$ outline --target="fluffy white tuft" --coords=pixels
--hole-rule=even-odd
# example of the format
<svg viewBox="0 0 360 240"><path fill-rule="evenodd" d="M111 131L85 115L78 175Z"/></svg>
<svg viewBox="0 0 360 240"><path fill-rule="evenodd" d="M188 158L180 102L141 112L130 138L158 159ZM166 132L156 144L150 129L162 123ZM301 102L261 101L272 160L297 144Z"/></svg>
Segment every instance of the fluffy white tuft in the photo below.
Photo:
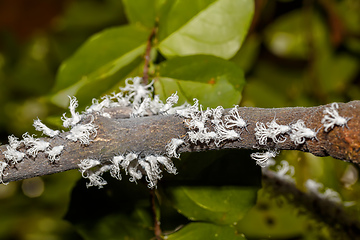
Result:
<svg viewBox="0 0 360 240"><path fill-rule="evenodd" d="M43 123L42 123L40 119L36 119L36 121L35 119L33 125L37 131L41 131L44 134L50 137L54 137L58 135L61 132L58 130L53 130L48 127Z"/></svg>
<svg viewBox="0 0 360 240"><path fill-rule="evenodd" d="M165 148L168 156L171 157L179 158L180 156L176 151L178 147L182 145L185 141L182 139L172 138L170 142L167 144Z"/></svg>
<svg viewBox="0 0 360 240"><path fill-rule="evenodd" d="M8 161L14 163L12 164L20 163L18 162L22 161L26 154L22 152L21 152L9 147L8 146L6 151L4 151L4 153L5 157Z"/></svg>
<svg viewBox="0 0 360 240"><path fill-rule="evenodd" d="M137 180L140 180L142 177L143 176L140 170L139 171L137 167L131 167L128 169L128 173L130 176L129 181L131 182L135 182L136 184Z"/></svg>
<svg viewBox="0 0 360 240"><path fill-rule="evenodd" d="M187 118L189 118L193 115L197 113L198 113L199 109L199 103L198 99L195 98L193 99L194 103L193 105L186 104L185 107L186 108L178 109L176 112L177 115Z"/></svg>
<svg viewBox="0 0 360 240"><path fill-rule="evenodd" d="M130 153L126 155L124 160L123 160L121 164L122 168L126 171L126 174L128 174L128 170L129 166L132 161L137 159L138 157L138 155L134 153Z"/></svg>
<svg viewBox="0 0 360 240"><path fill-rule="evenodd" d="M124 159L125 160L124 156L120 155L121 156L114 156L111 160L112 165L110 171L110 175L114 178L119 179L117 180L122 180L122 177L120 171L121 163Z"/></svg>
<svg viewBox="0 0 360 240"><path fill-rule="evenodd" d="M150 97L153 91L153 81L147 85L145 85L141 84L143 78L137 77L134 78L130 78L125 80L125 82L126 86L124 88L120 88L122 92L127 92L127 98L131 101L132 101L133 106L139 107L142 102L145 98Z"/></svg>
<svg viewBox="0 0 360 240"><path fill-rule="evenodd" d="M316 139L316 132L306 127L304 121L300 119L296 123L291 125L291 128L292 130L290 134L290 138L294 143L295 145L299 145L305 143L306 138L311 139Z"/></svg>
<svg viewBox="0 0 360 240"><path fill-rule="evenodd" d="M99 169L98 171L94 172L91 169L101 164L99 160L89 159L83 159L85 160L81 160L80 164L78 164L79 168L79 170L81 173L83 178L85 178L89 179L89 182L85 184L87 187L96 186L100 189L101 188L108 183L102 178L102 174L107 171L109 170L109 166L104 167L104 166Z"/></svg>
<svg viewBox="0 0 360 240"><path fill-rule="evenodd" d="M216 146L219 146L220 143L225 140L235 140L240 139L240 134L233 130L226 129L222 122L216 125L215 126L216 133L217 135L215 141Z"/></svg>
<svg viewBox="0 0 360 240"><path fill-rule="evenodd" d="M345 118L339 115L338 110L337 112L338 107L339 107L337 103L332 103L331 107L329 109L327 106L323 112L325 114L321 122L325 128L325 130L323 131L327 132L334 128L335 125L340 126L346 126L347 123L350 118Z"/></svg>
<svg viewBox="0 0 360 240"><path fill-rule="evenodd" d="M133 105L133 110L130 116L134 118L135 117L142 117L148 114L147 111L150 107L151 99L150 97L146 96L143 100L139 105Z"/></svg>
<svg viewBox="0 0 360 240"><path fill-rule="evenodd" d="M309 179L304 183L305 187L309 193L313 194L321 198L326 199L332 202L340 204L342 201L342 200L339 193L332 189L328 188L327 187L323 193L320 192L324 189L324 188L323 184L315 181L311 179Z"/></svg>
<svg viewBox="0 0 360 240"><path fill-rule="evenodd" d="M244 119L240 117L237 107L238 107L237 105L229 111L230 115L226 115L225 118L225 126L228 128L238 127L239 128L246 128L247 123L246 123Z"/></svg>
<svg viewBox="0 0 360 240"><path fill-rule="evenodd" d="M95 173L90 171L87 176L83 177L89 179L89 181L90 182L86 183L86 187L96 186L100 189L104 187L103 186L107 184L107 181L104 179L103 179L101 175L95 172Z"/></svg>
<svg viewBox="0 0 360 240"><path fill-rule="evenodd" d="M82 144L86 145L90 144L91 141L90 137L96 137L97 133L97 131L95 125L90 122L91 123L83 124L79 124L75 126L71 129L69 134L65 137L68 139L74 141L74 142L79 140L81 143Z"/></svg>
<svg viewBox="0 0 360 240"><path fill-rule="evenodd" d="M276 174L280 177L281 177L290 181L294 181L293 177L295 173L295 169L293 165L292 167L286 160L283 160L279 163L282 164L277 166L277 170Z"/></svg>
<svg viewBox="0 0 360 240"><path fill-rule="evenodd" d="M3 180L3 176L5 176L8 174L4 174L5 167L6 168L8 165L8 163L1 161L0 162L0 183L5 184L3 185L7 185L9 183L4 183Z"/></svg>
<svg viewBox="0 0 360 240"><path fill-rule="evenodd" d="M29 147L29 149L27 149L27 152L30 156L35 157L36 157L39 151L45 151L50 147L50 143L39 139L34 138L31 134L30 136L29 133L25 133L24 135L23 133L23 141L26 147Z"/></svg>
<svg viewBox="0 0 360 240"><path fill-rule="evenodd" d="M11 136L8 136L9 146L14 149L15 149L19 148L22 142L23 141L19 141L18 138L13 135L9 135Z"/></svg>
<svg viewBox="0 0 360 240"><path fill-rule="evenodd" d="M17 148L19 148L22 142L23 141L18 141L18 137L17 139L14 135L9 135L11 136L8 136L9 141L9 145L7 146L7 150L5 151L4 152L5 159L9 162L7 163L11 163L15 164L21 161L22 161L26 154L17 150Z"/></svg>
<svg viewBox="0 0 360 240"><path fill-rule="evenodd" d="M114 156L110 161L110 163L101 163L100 161L91 159L83 159L79 165L79 170L84 178L88 178L90 181L87 185L88 187L93 186L103 187L107 183L102 177L103 173L110 171L110 175L118 180L122 180L121 169L125 171L126 175L130 175L129 180L131 182L136 182L144 176L149 188L156 188L158 182L162 177L162 170L161 166L163 166L167 172L173 174L177 174L177 171L173 163L170 158L163 156L148 155L143 158L139 158L137 154L133 153L127 153L129 154Z"/></svg>
<svg viewBox="0 0 360 240"><path fill-rule="evenodd" d="M94 98L92 101L92 105L86 109L86 113L101 112L103 108L107 108L111 107L112 103L110 96L107 96L107 95L101 98L103 99L99 104L99 100L98 100Z"/></svg>
<svg viewBox="0 0 360 240"><path fill-rule="evenodd" d="M158 162L165 166L166 171L169 173L173 174L177 174L177 170L170 158L168 158L164 156L157 156L156 159Z"/></svg>
<svg viewBox="0 0 360 240"><path fill-rule="evenodd" d="M49 162L54 162L59 160L60 159L60 155L64 148L64 146L62 145L58 145L60 146L56 146L51 149L46 150L45 152L48 156L48 159L51 161Z"/></svg>
<svg viewBox="0 0 360 240"><path fill-rule="evenodd" d="M85 159L80 161L80 164L78 164L79 167L79 171L82 173L83 177L86 172L92 168L101 164L99 160L89 159Z"/></svg>
<svg viewBox="0 0 360 240"><path fill-rule="evenodd" d="M288 133L291 129L289 126L285 125L279 125L274 118L271 122L267 122L265 127L265 124L261 122L257 122L256 125L255 132L255 136L258 141L260 145L266 145L268 140L269 139L270 139L275 143L281 143L285 141L287 137L284 137L284 134Z"/></svg>
<svg viewBox="0 0 360 240"><path fill-rule="evenodd" d="M146 181L149 182L148 187L150 188L154 188L156 185L158 180L161 179L161 175L160 175L155 171L154 171L152 166L151 166L149 161L148 159L144 160L145 159L140 159L138 162L141 167L142 167L145 172L146 176L145 177ZM157 168L159 168L158 167L157 163L155 163Z"/></svg>
<svg viewBox="0 0 360 240"><path fill-rule="evenodd" d="M77 111L76 113L76 109L78 106L78 102L76 98L77 97L70 98L72 97L68 96L70 100L70 102L69 109L71 114L71 118L67 118L65 115L67 114L65 113L64 113L62 118L61 118L63 122L63 126L67 128L75 126L76 124L80 122L81 118L81 116Z"/></svg>
<svg viewBox="0 0 360 240"><path fill-rule="evenodd" d="M213 119L212 118L211 122L216 125L220 123L222 120L223 113L224 109L222 106L220 106L216 107L217 108L210 110L212 111L212 115Z"/></svg>
<svg viewBox="0 0 360 240"><path fill-rule="evenodd" d="M161 107L159 111L161 115L162 114L168 114L170 109L171 109L173 105L177 103L179 98L177 94L177 92L176 92L171 95L171 96L167 98L166 103Z"/></svg>
<svg viewBox="0 0 360 240"><path fill-rule="evenodd" d="M254 159L256 162L256 164L264 168L265 167L267 167L269 165L268 162L270 159L275 158L278 153L279 152L275 151L269 150L269 151L261 153L262 152L253 153L250 155L252 159Z"/></svg>

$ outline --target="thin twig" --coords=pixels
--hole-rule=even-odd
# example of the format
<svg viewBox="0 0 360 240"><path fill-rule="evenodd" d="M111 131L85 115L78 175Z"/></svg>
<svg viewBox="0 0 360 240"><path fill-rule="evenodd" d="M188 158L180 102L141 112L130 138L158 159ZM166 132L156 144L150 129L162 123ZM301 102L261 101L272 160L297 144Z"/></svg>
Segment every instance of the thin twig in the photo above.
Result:
<svg viewBox="0 0 360 240"><path fill-rule="evenodd" d="M332 44L336 47L340 45L342 42L346 34L346 28L345 30L344 24L341 18L337 12L336 5L335 1L329 0L318 0L318 1L325 11L327 15L327 20L330 26L331 30L331 40Z"/></svg>
<svg viewBox="0 0 360 240"><path fill-rule="evenodd" d="M160 221L158 220L156 208L156 202L155 200L156 196L155 191L154 189L150 189L150 198L152 214L153 215L154 229L155 238L158 240L162 240L162 236L161 238L162 232L160 226Z"/></svg>
<svg viewBox="0 0 360 240"><path fill-rule="evenodd" d="M145 60L143 72L143 82L146 86L148 84L149 76L149 70L150 56L152 45L152 41L155 36L157 29L157 27L154 27L151 32L147 41L147 45L145 54L144 58Z"/></svg>

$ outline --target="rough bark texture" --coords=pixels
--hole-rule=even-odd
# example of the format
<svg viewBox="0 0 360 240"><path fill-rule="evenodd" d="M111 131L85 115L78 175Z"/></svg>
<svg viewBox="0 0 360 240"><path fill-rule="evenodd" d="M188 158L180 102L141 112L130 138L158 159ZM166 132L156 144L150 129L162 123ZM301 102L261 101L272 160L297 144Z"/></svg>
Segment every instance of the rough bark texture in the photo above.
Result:
<svg viewBox="0 0 360 240"><path fill-rule="evenodd" d="M348 103L339 103L338 111L340 116L351 118L345 127L335 126L330 132L325 132L321 121L324 116L323 110L331 105L303 108L304 107L270 109L239 107L239 113L247 123L247 130L241 131L241 140L233 141L224 141L218 147L211 141L209 145L203 144L187 144L180 147L177 152L192 152L229 148L295 150L309 152L317 156L329 156L346 161L360 164L360 120L360 101L353 101ZM113 117L108 118L95 114L94 123L97 127L97 135L89 145L85 146L65 139L66 131L55 138L49 138L51 146L64 145L64 150L61 155L61 159L55 163L51 164L44 153L39 153L35 159L28 158L17 164L5 169L3 179L4 183L33 177L56 173L78 168L81 159L92 158L109 161L114 155L131 152L146 154L165 154L165 145L173 138L187 138L186 119L178 116L170 115L163 116L159 115L136 118L129 118L130 108L113 108L104 110ZM312 140L308 139L305 143L297 146L287 137L286 142L275 144L269 140L268 145L259 145L254 135L256 122L270 123L275 117L278 124L288 125L300 119L304 120L307 127L318 131L317 138ZM4 153L6 145L0 147L0 161L4 161ZM91 119L91 115L84 118L83 122L88 123ZM18 151L26 151L23 147ZM209 128L213 127L209 124Z"/></svg>

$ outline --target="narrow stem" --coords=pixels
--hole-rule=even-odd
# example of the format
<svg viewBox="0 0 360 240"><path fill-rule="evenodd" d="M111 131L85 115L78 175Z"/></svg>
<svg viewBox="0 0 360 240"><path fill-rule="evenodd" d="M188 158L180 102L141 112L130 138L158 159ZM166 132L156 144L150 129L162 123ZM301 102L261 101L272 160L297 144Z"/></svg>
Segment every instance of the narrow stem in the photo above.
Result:
<svg viewBox="0 0 360 240"><path fill-rule="evenodd" d="M151 32L147 41L147 45L144 58L145 60L143 72L143 82L146 86L148 84L149 74L149 70L150 54L152 46L152 41L156 33L156 27L154 27Z"/></svg>
<svg viewBox="0 0 360 240"><path fill-rule="evenodd" d="M337 11L334 0L318 0L318 1L325 11L327 15L327 20L330 26L331 30L331 40L332 44L336 47L342 43L344 36L346 34L343 22L339 15L338 16Z"/></svg>
<svg viewBox="0 0 360 240"><path fill-rule="evenodd" d="M151 207L153 216L154 226L154 230L155 238L158 240L162 240L162 236L161 238L162 232L160 226L160 221L158 219L156 210L156 206L155 197L156 199L155 190L153 189L150 190L150 195Z"/></svg>

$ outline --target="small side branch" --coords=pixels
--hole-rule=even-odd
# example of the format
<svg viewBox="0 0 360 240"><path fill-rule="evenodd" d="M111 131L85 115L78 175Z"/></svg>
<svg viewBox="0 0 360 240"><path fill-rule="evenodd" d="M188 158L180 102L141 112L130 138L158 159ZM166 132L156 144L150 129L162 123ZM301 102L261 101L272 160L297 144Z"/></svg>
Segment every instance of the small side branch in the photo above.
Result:
<svg viewBox="0 0 360 240"><path fill-rule="evenodd" d="M158 219L157 211L156 206L156 194L155 189L151 189L150 192L150 198L152 214L153 215L154 229L155 238L156 240L160 240L162 239L161 235L162 235L161 227L160 226L160 222Z"/></svg>
<svg viewBox="0 0 360 240"><path fill-rule="evenodd" d="M157 30L157 27L154 27L151 32L149 37L148 37L146 49L144 59L145 59L143 73L143 82L146 86L148 84L149 74L150 55L151 51L153 38L154 38Z"/></svg>
<svg viewBox="0 0 360 240"><path fill-rule="evenodd" d="M304 208L314 217L324 222L334 229L346 233L350 239L357 239L360 235L360 223L352 216L347 213L342 205L327 199L319 197L317 195L300 191L293 182L285 180L280 177L274 172L265 168L262 172L262 177L265 188L269 188L272 195L277 196L283 196L292 204L300 208Z"/></svg>

